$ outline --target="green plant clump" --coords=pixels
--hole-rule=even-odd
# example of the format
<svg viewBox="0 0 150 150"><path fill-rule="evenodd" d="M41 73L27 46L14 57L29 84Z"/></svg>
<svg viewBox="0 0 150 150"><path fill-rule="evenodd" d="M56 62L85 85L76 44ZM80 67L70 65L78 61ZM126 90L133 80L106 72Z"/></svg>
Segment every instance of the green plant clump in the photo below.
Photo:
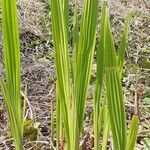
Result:
<svg viewBox="0 0 150 150"><path fill-rule="evenodd" d="M73 21L73 27L72 34L73 32L72 45L72 57L69 56L69 0L51 0L50 2L52 23L52 30L55 53L55 59L57 79L56 84L56 123L57 149L59 149L60 145L66 150L77 150L81 149L80 144L80 139L84 126L84 122L85 108L91 74L91 68L93 61L93 56L96 45L96 31L99 13L98 8L99 0L84 0L83 2L81 24L78 18L78 9L77 0L74 0L75 3ZM96 51L96 78L94 90L93 111L94 150L103 149L101 150L106 150L107 146L108 135L112 135L114 150L134 150L138 131L138 123L139 119L136 113L131 120L129 130L126 124L127 120L126 119L124 99L122 90L121 79L127 39L130 16L127 16L119 48L117 51L114 45L114 39L112 35L108 10L107 6L107 2L103 0L102 3L100 30L98 48ZM2 0L2 27L4 40L4 50L6 73L6 81L0 78L0 85L4 100L15 145L16 150L23 150L23 116L25 114L21 112L20 85L20 46L18 24L17 17L16 0ZM53 143L54 129L53 106L52 108L52 139L51 143ZM103 142L99 142L101 138Z"/></svg>
<svg viewBox="0 0 150 150"><path fill-rule="evenodd" d="M77 5L77 1L75 1L74 19L73 38L73 56L69 58L68 39L69 28L68 26L69 18L68 20L69 12L68 8L69 6L69 0L51 0L52 24L53 37L55 52L55 58L57 78L57 143L57 150L62 136L61 134L63 130L66 141L65 149L70 150L70 149L75 150L80 149L80 137L83 130L85 107L88 89L88 86L91 73L91 68L95 46L96 30L98 15L98 0L84 0L80 27L78 29ZM97 51L97 71L94 95L94 146L95 150L99 150L99 141L101 129L103 128L103 136L102 149L106 149L109 130L111 130L114 145L113 145L116 150L130 150L134 149L138 127L138 118L135 113L132 120L128 136L127 135L127 130L125 110L121 81L121 77L125 53L129 22L130 16L127 17L119 48L117 54L114 44L114 40L112 34L107 6L106 5L106 1L103 1L101 16L101 29L99 41L99 47ZM102 98L102 90L103 88L107 89L104 95L105 98ZM105 113L106 117L103 117ZM108 122L103 122L104 120Z"/></svg>

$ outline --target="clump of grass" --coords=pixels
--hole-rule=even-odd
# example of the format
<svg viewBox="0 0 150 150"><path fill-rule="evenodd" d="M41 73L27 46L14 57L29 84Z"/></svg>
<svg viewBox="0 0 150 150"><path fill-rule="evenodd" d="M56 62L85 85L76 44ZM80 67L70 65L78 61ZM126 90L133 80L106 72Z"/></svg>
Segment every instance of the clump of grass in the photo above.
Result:
<svg viewBox="0 0 150 150"><path fill-rule="evenodd" d="M73 36L73 58L70 59L68 53L68 14L69 0L51 0L52 22L52 26L55 54L55 58L57 78L57 132L58 146L59 144L60 134L63 129L62 128L64 125L64 133L66 141L65 149L71 149L75 150L80 149L79 146L80 136L83 128L85 105L90 75L91 73L91 66L93 59L93 54L95 47L96 26L98 15L98 0L84 0L82 14L81 25L78 30L77 3L75 0L75 6ZM128 29L129 17L127 17L118 52L117 53L115 48L111 30L108 12L106 5L106 1L103 1L101 20L101 30L100 34L99 47L97 51L97 71L94 95L94 146L95 150L99 150L99 140L100 132L103 127L103 133L104 133L102 145L102 149L106 149L108 133L111 128L114 144L114 148L118 150L123 150L131 148L134 149L135 142L137 134L138 117L134 116L131 125L129 133L127 138L127 131L125 111L121 81L121 76L125 54L126 44ZM102 99L102 90L105 82L106 88L105 96L106 100Z"/></svg>
<svg viewBox="0 0 150 150"><path fill-rule="evenodd" d="M57 80L56 86L57 112L57 150L61 142L64 149L71 150L76 150L80 149L80 136L83 130L85 107L91 71L91 67L93 59L93 54L95 49L96 31L98 16L98 0L84 0L80 28L78 28L77 4L77 0L75 0L75 9L73 25L74 25L73 32L73 58L69 57L68 39L69 33L69 0L51 0L52 24L53 37L55 52L55 57ZM106 149L108 135L111 130L114 145L112 146L118 150L134 150L138 128L138 118L137 113L133 116L128 133L126 122L125 107L123 98L123 94L121 82L121 77L125 53L128 28L129 18L127 17L119 48L118 53L116 51L110 25L108 10L106 6L106 1L103 2L101 17L101 29L99 41L99 47L97 51L97 70L94 95L94 149L99 150L99 137L102 128L103 130L102 150ZM6 81L0 79L0 86L3 94L11 129L16 149L19 150L23 149L23 119L21 111L20 90L20 47L18 25L17 17L16 0L2 0L2 25L4 40L4 48L6 72ZM104 93L104 97L102 100L102 92L103 86L106 90Z"/></svg>
<svg viewBox="0 0 150 150"><path fill-rule="evenodd" d="M102 122L99 121L100 115L101 117L100 110L103 108L100 106L101 102L101 96L103 84L104 82L106 86L106 93L108 112L112 134L114 146L115 149L120 150L134 149L137 133L138 127L137 129L138 123L138 118L135 113L135 115L132 120L130 129L128 137L127 136L127 131L125 109L124 100L121 82L121 78L123 66L123 61L124 63L126 45L130 15L126 17L125 25L121 40L118 51L118 53L117 53L114 45L114 41L111 30L110 25L108 10L106 7L106 1L103 1L102 11L101 24L101 30L99 48L97 54L97 74L95 88L94 111L94 126L95 150L99 149L98 148L99 136L99 132L102 125ZM105 123L103 127L104 128L104 132L108 133L107 132L108 128L107 129ZM109 125L109 120L108 123ZM127 141L128 138L128 143Z"/></svg>
<svg viewBox="0 0 150 150"><path fill-rule="evenodd" d="M6 83L4 80L0 79L0 85L2 93L4 97L4 101L5 103L8 116L11 129L13 138L14 140L16 150L22 150L23 148L23 125L21 109L20 90L20 49L19 34L17 17L16 0L2 0L2 27L4 42L4 55L6 71Z"/></svg>
<svg viewBox="0 0 150 150"><path fill-rule="evenodd" d="M53 36L55 52L55 58L57 78L57 114L58 118L57 127L59 133L57 138L59 139L60 127L63 122L67 144L66 148L69 150L72 149L76 150L79 149L79 144L80 134L82 130L84 117L85 104L90 76L91 70L91 66L93 58L94 47L95 47L96 28L98 13L98 0L84 0L84 6L82 14L82 18L79 38L78 33L74 32L74 36L73 40L74 44L73 50L74 48L73 65L73 83L71 86L70 80L71 76L70 71L71 71L70 59L68 55L68 8L69 4L68 0L51 0L52 22ZM77 4L76 4L74 24L74 31L77 31Z"/></svg>

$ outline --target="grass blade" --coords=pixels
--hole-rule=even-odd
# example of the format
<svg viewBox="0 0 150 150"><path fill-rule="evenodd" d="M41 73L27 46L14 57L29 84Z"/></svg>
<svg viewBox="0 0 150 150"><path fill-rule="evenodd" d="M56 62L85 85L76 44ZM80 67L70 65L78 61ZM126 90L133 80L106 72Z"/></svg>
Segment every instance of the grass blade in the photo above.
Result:
<svg viewBox="0 0 150 150"><path fill-rule="evenodd" d="M84 13L82 17L82 21L79 39L78 47L77 62L76 62L75 89L74 94L76 102L77 107L79 127L79 131L81 131L83 121L84 113L85 100L86 100L88 85L90 77L91 66L93 55L95 44L96 29L98 10L98 0L85 0L84 3Z"/></svg>
<svg viewBox="0 0 150 150"><path fill-rule="evenodd" d="M96 79L94 95L94 149L97 150L98 150L99 136L99 120L100 110L101 96L103 83L104 69L104 41L105 25L105 20L106 16L105 18L106 12L106 3L104 0L102 8L101 23L101 27L100 38L99 47L97 53L97 70Z"/></svg>
<svg viewBox="0 0 150 150"><path fill-rule="evenodd" d="M118 54L118 65L120 72L122 72L123 64L125 56L126 44L128 34L129 22L130 18L128 15L125 21L125 25L121 40L119 47Z"/></svg>
<svg viewBox="0 0 150 150"><path fill-rule="evenodd" d="M76 115L74 116L77 116L76 123L75 127L76 129L74 137L76 142L75 141L75 146L77 146L75 150L78 149L79 141L79 136L83 126L84 114L85 107L85 103L87 95L88 86L90 77L92 60L93 59L93 55L95 44L96 31L96 27L98 15L98 0L84 0L84 5L83 3L84 8L83 10L82 21L80 29L80 33L79 37L77 53L75 68L75 75L74 84L75 82L74 89L74 98L76 105L75 103Z"/></svg>
<svg viewBox="0 0 150 150"><path fill-rule="evenodd" d="M21 110L20 89L20 48L19 35L18 24L17 15L16 0L2 0L2 28L4 40L4 53L6 72L6 84L5 82L1 80L0 82L2 91L8 114L8 117L10 122L10 126L12 131L12 135L14 139L15 146L17 150L21 150L23 146L22 144L23 140L23 124Z"/></svg>
<svg viewBox="0 0 150 150"><path fill-rule="evenodd" d="M135 145L137 138L138 129L139 119L137 115L134 115L132 118L132 120L130 126L129 132L127 140L126 150L134 150L135 149Z"/></svg>
<svg viewBox="0 0 150 150"><path fill-rule="evenodd" d="M109 114L111 114L110 121L113 138L115 149L120 150L121 150L125 149L126 143L126 136L127 138L126 132L127 134L126 124L125 111L123 97L121 82L120 73L118 68L116 52L115 50L114 43L112 36L112 31L111 33L109 18L107 13L106 28L106 30L105 35L106 33L105 42L105 57L106 75L106 91L107 95L108 105Z"/></svg>
<svg viewBox="0 0 150 150"><path fill-rule="evenodd" d="M70 137L69 124L70 104L70 86L69 79L70 81L69 69L69 65L68 46L68 38L67 19L65 15L65 11L66 6L68 9L68 1L56 0L51 0L52 21L52 28L54 44L55 52L56 73L57 75L57 85L59 96L56 100L60 100L60 110L62 110L60 113L61 116L63 116L63 120L64 124L65 132L67 143L67 148L70 149ZM62 111L62 115L61 113Z"/></svg>
<svg viewBox="0 0 150 150"><path fill-rule="evenodd" d="M107 106L105 106L104 117L104 123L103 128L103 132L102 136L103 134L102 145L102 149L100 150L106 150L107 148L107 143L110 126L110 122L109 119Z"/></svg>

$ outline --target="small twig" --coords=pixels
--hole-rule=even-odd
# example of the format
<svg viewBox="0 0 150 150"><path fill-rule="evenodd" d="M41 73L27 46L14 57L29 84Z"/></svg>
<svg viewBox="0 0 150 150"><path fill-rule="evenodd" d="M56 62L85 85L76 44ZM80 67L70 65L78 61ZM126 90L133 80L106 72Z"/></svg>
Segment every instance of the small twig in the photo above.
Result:
<svg viewBox="0 0 150 150"><path fill-rule="evenodd" d="M49 145L49 142L45 141L30 141L28 142L23 146L26 147L26 145L30 144L39 143Z"/></svg>
<svg viewBox="0 0 150 150"><path fill-rule="evenodd" d="M135 92L134 101L134 113L135 115L139 115L139 109L138 111L139 107L139 98L138 93L136 88Z"/></svg>
<svg viewBox="0 0 150 150"><path fill-rule="evenodd" d="M144 91L144 87L143 84L138 84L137 88L135 89L134 98L134 113L135 115L139 115L139 100L140 96L142 96Z"/></svg>
<svg viewBox="0 0 150 150"><path fill-rule="evenodd" d="M25 98L23 99L27 102L30 112L30 116L32 120L33 118L33 114L32 107L29 101L29 100L25 94L21 91L20 90L21 95ZM25 118L26 120L26 117Z"/></svg>
<svg viewBox="0 0 150 150"><path fill-rule="evenodd" d="M135 107L135 105L131 103L126 101L126 102L125 106L130 107ZM139 104L138 106L141 108L150 108L150 105L145 105Z"/></svg>
<svg viewBox="0 0 150 150"><path fill-rule="evenodd" d="M146 117L140 120L140 122L144 122L146 120L150 120L150 116Z"/></svg>

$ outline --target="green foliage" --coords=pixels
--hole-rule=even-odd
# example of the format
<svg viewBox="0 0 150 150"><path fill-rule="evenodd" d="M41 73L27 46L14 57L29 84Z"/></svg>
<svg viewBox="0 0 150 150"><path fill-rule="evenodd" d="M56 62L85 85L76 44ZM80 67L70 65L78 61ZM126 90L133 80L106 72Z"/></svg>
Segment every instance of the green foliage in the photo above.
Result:
<svg viewBox="0 0 150 150"><path fill-rule="evenodd" d="M20 46L19 39L18 24L17 17L16 0L2 0L2 26L4 41L4 53L6 72L6 82L1 79L0 80L0 84L1 90L3 94L6 107L10 124L11 129L15 144L16 150L21 150L23 147L22 143L23 141L23 124L21 110L20 89Z"/></svg>
<svg viewBox="0 0 150 150"><path fill-rule="evenodd" d="M57 111L58 115L61 109L63 117L65 132L66 138L68 145L67 145L69 150L70 148L70 137L69 126L70 104L70 74L69 76L70 69L69 65L68 46L68 36L67 27L68 21L65 15L64 10L64 1L56 0L51 0L52 21L52 28L54 44L55 52L55 61L57 68L56 66L57 80L57 87L58 85L57 92ZM60 123L57 121L57 122L58 127ZM61 118L61 114L57 116ZM68 3L65 3L65 5L68 5ZM59 118L56 119L59 120L61 119ZM66 11L68 12L68 10L65 10Z"/></svg>
<svg viewBox="0 0 150 150"><path fill-rule="evenodd" d="M141 59L140 62L140 66L143 68L150 69L150 63L149 58L145 57L141 57L143 58L139 58Z"/></svg>
<svg viewBox="0 0 150 150"><path fill-rule="evenodd" d="M57 79L56 84L56 111L57 115L56 120L57 124L56 128L57 132L57 149L59 149L59 145L62 141L66 141L66 142L63 148L67 150L76 150L80 149L80 136L83 130L85 109L85 106L91 74L91 67L93 59L93 54L95 49L96 33L96 29L98 17L98 0L84 0L80 27L79 27L77 11L78 13L77 0L74 1L75 5L73 23L73 32L72 57L69 57L69 10L69 0L51 0L51 10L52 26L53 40L55 52L55 59ZM105 0L103 2L101 16L101 22L100 26L101 30L99 40L99 46L96 52L96 62L97 60L96 77L94 91L94 103L93 107L94 111L94 115L93 119L94 123L94 149L99 150L99 140L101 132L103 133L101 149L105 150L107 146L107 139L111 129L111 131L114 145L112 146L117 150L133 150L135 146L137 136L139 119L138 116L134 115L131 122L128 135L127 134L127 130L124 100L121 82L121 78L126 46L130 16L127 16L119 48L117 54L114 44L114 40L111 29L108 11ZM2 25L4 41L4 51L6 71L6 81L0 79L0 86L3 94L11 129L15 144L16 150L23 150L23 129L25 130L24 135L32 140L37 140L38 124L36 127L32 120L27 120L23 125L23 116L25 113L25 108L22 115L21 111L20 88L20 47L18 25L17 17L16 0L2 0ZM51 128L52 134L52 143L53 141L54 121L53 106L52 102L51 116L52 122ZM25 102L24 107L27 106Z"/></svg>
<svg viewBox="0 0 150 150"><path fill-rule="evenodd" d="M109 114L111 114L110 118L110 122L112 131L115 148L115 149L120 150L121 150L125 149L126 143L126 139L127 133L125 115L125 110L124 106L123 95L122 91L120 74L119 69L120 69L118 65L116 52L115 50L114 43L111 30L109 21L108 14L107 14L105 26L106 26L105 35L105 63L106 81L106 93L107 97Z"/></svg>
<svg viewBox="0 0 150 150"><path fill-rule="evenodd" d="M82 21L80 29L80 34L78 43L77 56L75 66L75 70L74 89L73 95L74 93L74 99L76 107L77 119L77 129L79 133L81 132L83 124L84 115L85 103L87 96L88 85L89 83L91 72L91 67L93 58L93 54L95 46L96 28L97 21L98 15L98 0L88 0L90 1L85 0L84 3L84 8L83 12Z"/></svg>
<svg viewBox="0 0 150 150"><path fill-rule="evenodd" d="M96 31L96 27L98 15L98 0L94 0L84 1L84 6L80 30L80 36L76 33L77 29L77 3L76 5L75 12L73 41L74 43L73 48L74 50L73 55L73 65L69 63L68 50L68 5L69 7L68 1L56 0L51 0L52 20L53 37L55 50L55 58L57 78L57 111L60 116L57 120L58 120L57 129L60 130L61 119L59 118L63 115L63 122L65 130L65 134L67 142L67 149L75 149L73 150L79 149L79 145L80 133L82 131L84 116L85 103L87 95L88 85L90 78L91 71L91 67L95 43ZM72 91L70 93L70 76L71 78L70 69L70 65L74 66L73 67L73 83L71 86ZM60 133L56 134L60 136Z"/></svg>
<svg viewBox="0 0 150 150"><path fill-rule="evenodd" d="M96 28L98 13L98 0L84 0L83 7L81 25L78 29L77 6L77 1L75 1L74 19L73 26L73 57L69 58L68 53L69 53L68 46L68 1L66 2L59 0L51 0L52 20L53 36L55 51L55 58L57 78L57 131L57 138L60 139L60 136L63 125L64 129L66 141L66 145L65 149L71 149L75 150L79 149L79 141L83 126L85 106L89 81L91 73L91 66L93 58L93 54L95 45ZM112 133L114 148L118 150L124 150L128 148L134 149L135 141L137 135L138 119L133 118L129 132L128 139L131 139L130 144L127 139L127 131L125 109L124 100L121 82L121 77L124 59L125 55L126 43L128 32L128 24L131 16L127 16L127 17L118 52L117 54L114 44L114 41L111 30L108 11L106 5L106 1L103 1L101 20L101 29L99 41L99 47L97 51L97 69L94 96L94 146L95 150L99 150L99 137L102 128L103 130L103 136L102 149L106 149L107 139L109 132L109 121ZM107 101L105 101L105 97L102 101L102 95L103 83L106 83L106 97ZM73 82L69 82L71 78ZM108 106L108 112L106 111Z"/></svg>
<svg viewBox="0 0 150 150"><path fill-rule="evenodd" d="M114 148L118 150L133 150L134 148L137 135L138 127L138 117L134 116L132 120L130 129L129 130L128 139L127 136L127 131L126 122L127 122L125 113L125 109L124 100L121 82L121 77L123 66L124 59L125 55L126 43L128 31L128 24L130 19L130 15L126 17L125 25L120 44L118 53L117 55L116 50L114 45L114 41L111 30L109 18L108 11L106 11L105 26L105 39L104 50L105 48L104 54L105 74L106 92L108 108L109 115L111 128L113 139L114 144Z"/></svg>
<svg viewBox="0 0 150 150"><path fill-rule="evenodd" d="M137 137L138 127L139 119L137 115L134 115L132 118L131 124L130 125L130 129L128 135L127 141L126 150L134 150L135 149L135 145Z"/></svg>
<svg viewBox="0 0 150 150"><path fill-rule="evenodd" d="M149 150L150 148L150 138L144 138L141 143L144 145L144 150Z"/></svg>
<svg viewBox="0 0 150 150"><path fill-rule="evenodd" d="M103 124L98 119L100 115L100 110L102 109L101 104L101 94L103 86L103 80L105 80L106 88L106 93L108 109L110 117L110 121L114 144L115 149L119 150L125 149L126 145L127 132L125 115L125 111L123 97L121 82L121 78L120 78L123 66L124 58L125 56L126 42L128 31L128 25L130 17L129 15L125 21L125 25L120 44L118 52L118 55L116 52L114 44L114 40L112 36L112 32L111 31L109 18L108 11L106 7L106 1L103 1L101 20L101 30L100 37L99 48L97 52L97 74L95 88L94 109L94 136L95 150L99 149L98 148L99 138L99 131L102 127L103 125L104 127L104 133L107 133L107 130ZM104 75L104 71L105 69L105 73Z"/></svg>
<svg viewBox="0 0 150 150"><path fill-rule="evenodd" d="M97 68L96 79L94 95L94 107L93 105L94 111L94 149L96 150L98 149L99 137L100 131L102 127L102 121L103 107L105 107L105 103L101 108L101 98L103 85L104 73L104 53L105 49L104 45L105 39L105 26L106 10L106 3L104 0L102 8L101 23L101 29L99 43L99 47L97 51Z"/></svg>
<svg viewBox="0 0 150 150"><path fill-rule="evenodd" d="M33 140L37 140L38 131L38 127L40 123L39 122L35 122L35 124L33 120L29 119L29 120L24 121L24 137L26 137L28 139Z"/></svg>
<svg viewBox="0 0 150 150"><path fill-rule="evenodd" d="M143 100L145 104L150 105L150 97L145 97L147 98L143 98L145 99Z"/></svg>

